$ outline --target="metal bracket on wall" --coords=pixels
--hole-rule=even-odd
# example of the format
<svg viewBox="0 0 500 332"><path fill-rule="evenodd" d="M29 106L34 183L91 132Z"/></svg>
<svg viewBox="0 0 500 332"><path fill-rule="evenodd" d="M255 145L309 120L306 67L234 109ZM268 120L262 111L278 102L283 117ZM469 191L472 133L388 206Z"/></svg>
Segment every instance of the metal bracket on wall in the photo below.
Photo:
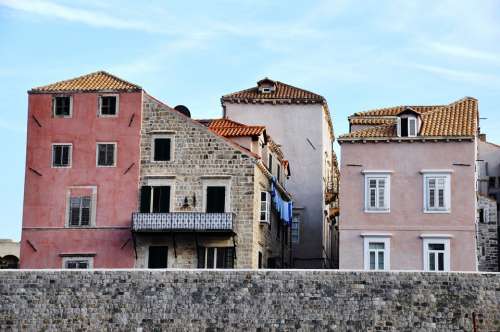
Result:
<svg viewBox="0 0 500 332"><path fill-rule="evenodd" d="M132 127L131 126L135 117L135 113L134 112L131 116L130 120L129 121L128 127Z"/></svg>
<svg viewBox="0 0 500 332"><path fill-rule="evenodd" d="M27 240L27 242L34 251L36 252L38 251L36 247L34 245L30 240Z"/></svg>
<svg viewBox="0 0 500 332"><path fill-rule="evenodd" d="M234 259L237 260L236 247L237 247L235 239L235 235L233 233L232 237L234 249Z"/></svg>
<svg viewBox="0 0 500 332"><path fill-rule="evenodd" d="M32 118L39 127L41 128L42 126L40 122L38 120L33 114L32 117Z"/></svg>
<svg viewBox="0 0 500 332"><path fill-rule="evenodd" d="M134 248L135 258L137 261L138 257L137 251L136 238L135 233L132 232L132 236Z"/></svg>
<svg viewBox="0 0 500 332"><path fill-rule="evenodd" d="M306 140L315 151L316 149L316 148L310 140L309 138L306 138Z"/></svg>
<svg viewBox="0 0 500 332"><path fill-rule="evenodd" d="M127 174L130 170L135 164L136 163L132 163L124 172L123 175Z"/></svg>
<svg viewBox="0 0 500 332"><path fill-rule="evenodd" d="M176 243L175 237L175 233L172 233L172 237L174 250L174 256L176 260L177 258Z"/></svg>
<svg viewBox="0 0 500 332"><path fill-rule="evenodd" d="M42 174L34 169L30 167L28 167L29 170L39 176L42 176Z"/></svg>
<svg viewBox="0 0 500 332"><path fill-rule="evenodd" d="M131 239L129 238L128 238L121 247L122 250L128 243L129 243Z"/></svg>

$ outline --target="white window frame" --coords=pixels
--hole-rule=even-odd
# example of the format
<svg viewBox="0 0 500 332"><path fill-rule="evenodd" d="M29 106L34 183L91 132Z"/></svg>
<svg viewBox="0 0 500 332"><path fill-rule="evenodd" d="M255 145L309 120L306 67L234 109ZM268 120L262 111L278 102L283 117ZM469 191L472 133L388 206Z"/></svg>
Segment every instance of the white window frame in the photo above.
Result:
<svg viewBox="0 0 500 332"><path fill-rule="evenodd" d="M423 234L421 235L423 247L423 270L427 272L450 272L450 240L451 236L447 235L441 235ZM429 268L429 254L430 252L428 248L429 244L444 244L444 270L442 271L431 271ZM436 265L437 263L437 256L436 258Z"/></svg>
<svg viewBox="0 0 500 332"><path fill-rule="evenodd" d="M103 168L107 168L116 167L117 163L117 142L96 142L96 167ZM114 147L113 165L99 165L99 145L110 145L110 144L114 145Z"/></svg>
<svg viewBox="0 0 500 332"><path fill-rule="evenodd" d="M52 99L52 114L53 118L72 118L73 112L73 96L71 95L54 95ZM56 115L56 97L68 97L70 98L70 102L69 115L66 116Z"/></svg>
<svg viewBox="0 0 500 332"><path fill-rule="evenodd" d="M225 187L225 213L231 212L231 178L224 176L224 178L220 177L210 178L212 177L202 177L203 202L202 207L202 211L205 212L207 207L207 187L217 186L221 186Z"/></svg>
<svg viewBox="0 0 500 332"><path fill-rule="evenodd" d="M441 171L433 170L422 170L421 172L423 175L423 213L451 213L451 170L445 170ZM435 179L437 180L441 178L445 179L444 190L444 208L436 207L430 207L428 200L429 197L428 186L427 184L429 179ZM437 191L435 194L435 200L439 201L439 195Z"/></svg>
<svg viewBox="0 0 500 332"><path fill-rule="evenodd" d="M390 258L391 254L390 243L391 234L362 234L363 239L364 243L363 249L364 265L364 270L369 271L390 271ZM375 266L375 270L370 270L370 253L369 244L371 243L384 243L384 269L380 270L377 264Z"/></svg>
<svg viewBox="0 0 500 332"><path fill-rule="evenodd" d="M68 257L63 257L62 262L62 268L65 269L70 269L66 267L67 263L71 261L86 261L88 264L88 268L86 269L93 269L94 265L94 261L93 257L83 256L66 256Z"/></svg>
<svg viewBox="0 0 500 332"><path fill-rule="evenodd" d="M362 171L365 176L364 183L364 194L365 198L364 211L366 213L390 213L390 196L391 180L390 174L393 171ZM379 199L378 180L383 179L385 180L384 196L385 194L385 208L378 207ZM376 204L375 208L370 206L370 192L369 181L371 180L377 180L376 194L376 198L375 200Z"/></svg>
<svg viewBox="0 0 500 332"><path fill-rule="evenodd" d="M299 244L300 242L301 224L302 224L301 219L301 215L299 214L294 214L292 218L292 223L290 232L291 242L293 244ZM294 224L297 224L296 233L296 239L294 239ZM297 220L299 221L294 221Z"/></svg>
<svg viewBox="0 0 500 332"><path fill-rule="evenodd" d="M260 190L259 203L259 222L269 224L270 222L271 201L271 196L269 192L267 191L262 190L261 192ZM263 192L265 194L266 200L264 201L262 200L262 196ZM266 214L265 215L265 219L262 219L262 213ZM264 209L263 208L263 204L265 204Z"/></svg>
<svg viewBox="0 0 500 332"><path fill-rule="evenodd" d="M99 117L108 118L113 118L118 117L119 111L119 94L102 94L98 96L98 115ZM102 97L116 97L116 111L114 115L102 114Z"/></svg>
<svg viewBox="0 0 500 332"><path fill-rule="evenodd" d="M164 163L171 162L175 160L175 156L174 154L175 150L174 145L175 147L175 135L173 134L153 134L151 137L151 143L150 141L151 147L151 152L150 161L156 163ZM155 151L155 139L170 139L170 160L166 161L162 160L158 161L154 159Z"/></svg>
<svg viewBox="0 0 500 332"><path fill-rule="evenodd" d="M145 183L144 185L148 186L153 187L167 186L170 187L170 203L169 201L170 212L177 212L176 206L175 203L175 188L176 182L175 178L169 178L171 179L163 178L146 178ZM150 200L150 206L149 211L152 211L153 207L154 194L152 189Z"/></svg>
<svg viewBox="0 0 500 332"><path fill-rule="evenodd" d="M417 117L413 116L404 115L397 118L397 133L398 137L415 137L418 135L419 127L419 121ZM407 130L408 136L400 136L402 135L401 131L402 125L401 119L403 118L407 119ZM414 121L415 125L414 130L415 128L415 132L414 135L410 135L410 121Z"/></svg>
<svg viewBox="0 0 500 332"><path fill-rule="evenodd" d="M51 167L54 168L71 168L72 166L72 160L73 144L71 143L52 143L51 146ZM69 162L67 166L55 166L54 163L54 147L56 146L68 146L70 147L69 152L68 162Z"/></svg>
<svg viewBox="0 0 500 332"><path fill-rule="evenodd" d="M67 228L90 228L96 226L97 194L97 186L72 186L67 188L66 197L66 203L65 226ZM72 226L70 223L70 211L71 205L70 207L71 191L73 189L91 189L91 203L90 220L89 225L81 226Z"/></svg>

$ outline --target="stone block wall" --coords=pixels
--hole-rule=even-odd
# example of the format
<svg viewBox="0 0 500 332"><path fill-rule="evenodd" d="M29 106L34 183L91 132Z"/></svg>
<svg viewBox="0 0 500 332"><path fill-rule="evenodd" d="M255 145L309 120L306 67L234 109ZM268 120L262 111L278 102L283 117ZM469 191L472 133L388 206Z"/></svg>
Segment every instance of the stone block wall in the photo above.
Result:
<svg viewBox="0 0 500 332"><path fill-rule="evenodd" d="M162 330L220 330L229 331L252 330L275 330L402 331L474 331L500 331L500 273L488 273L342 272L330 270L225 270L206 271L186 270L132 270L36 271L2 270L0 274L0 330L54 331L79 330L157 331Z"/></svg>
<svg viewBox="0 0 500 332"><path fill-rule="evenodd" d="M499 232L497 214L497 204L496 200L480 195L479 194L478 199L477 243L478 267L479 271L487 271L494 272L499 271L499 251L498 242ZM478 217L482 209L484 212L484 222L480 222L480 217Z"/></svg>

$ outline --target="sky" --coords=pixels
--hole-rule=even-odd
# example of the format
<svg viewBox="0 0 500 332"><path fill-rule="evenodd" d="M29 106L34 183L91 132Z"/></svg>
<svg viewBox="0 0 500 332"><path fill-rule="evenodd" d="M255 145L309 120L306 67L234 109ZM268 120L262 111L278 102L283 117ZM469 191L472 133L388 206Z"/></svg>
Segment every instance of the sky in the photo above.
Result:
<svg viewBox="0 0 500 332"><path fill-rule="evenodd" d="M0 0L0 142L4 157L0 167L0 238L20 239L24 182L27 109L27 89L103 69L141 86L149 93L172 106L183 104L189 107L194 118L221 117L220 97L225 94L254 86L256 81L266 76L322 95L327 99L332 116L336 135L348 132L347 116L355 112L386 106L445 104L469 95L479 99L482 130L492 142L500 143L500 98L500 1L494 0L370 0L292 1L236 0L186 1L50 0L30 1Z"/></svg>

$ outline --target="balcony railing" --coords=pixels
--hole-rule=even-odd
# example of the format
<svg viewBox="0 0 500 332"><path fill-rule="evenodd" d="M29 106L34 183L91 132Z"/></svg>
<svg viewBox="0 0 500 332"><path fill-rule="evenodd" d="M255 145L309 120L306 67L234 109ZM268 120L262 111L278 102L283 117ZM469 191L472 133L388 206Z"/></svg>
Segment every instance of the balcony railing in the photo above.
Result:
<svg viewBox="0 0 500 332"><path fill-rule="evenodd" d="M234 213L210 213L188 212L173 212L171 213L132 213L132 229L136 232L233 232L233 227Z"/></svg>

